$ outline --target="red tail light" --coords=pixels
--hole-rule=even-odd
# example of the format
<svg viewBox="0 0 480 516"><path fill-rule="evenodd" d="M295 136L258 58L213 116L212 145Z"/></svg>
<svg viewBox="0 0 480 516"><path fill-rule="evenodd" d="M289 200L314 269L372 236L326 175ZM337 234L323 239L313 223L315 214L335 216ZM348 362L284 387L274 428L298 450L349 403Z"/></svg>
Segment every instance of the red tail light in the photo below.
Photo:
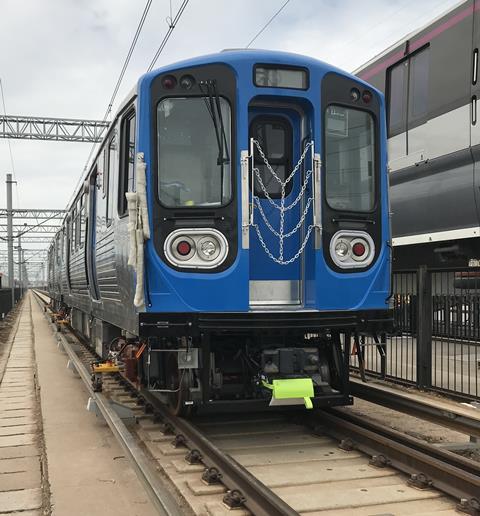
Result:
<svg viewBox="0 0 480 516"><path fill-rule="evenodd" d="M360 242L358 242L354 244L352 248L352 251L355 256L360 257L364 255L366 251L366 248L364 244Z"/></svg>
<svg viewBox="0 0 480 516"><path fill-rule="evenodd" d="M191 252L192 248L191 244L187 241L185 240L181 240L177 245L177 252L182 256L186 256Z"/></svg>

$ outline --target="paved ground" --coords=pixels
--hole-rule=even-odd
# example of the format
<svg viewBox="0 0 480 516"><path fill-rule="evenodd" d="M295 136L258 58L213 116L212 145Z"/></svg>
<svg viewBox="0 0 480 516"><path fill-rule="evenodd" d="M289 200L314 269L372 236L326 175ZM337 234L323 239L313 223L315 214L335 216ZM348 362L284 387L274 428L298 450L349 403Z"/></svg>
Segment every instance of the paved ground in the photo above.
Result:
<svg viewBox="0 0 480 516"><path fill-rule="evenodd" d="M156 513L118 444L105 423L85 410L88 395L81 382L66 366L66 357L57 347L51 331L36 301L28 294L24 303L5 374L0 385L0 514L21 511L21 516L35 516L52 513L57 516L152 516ZM35 367L38 375L39 400L36 396ZM40 468L43 446L46 453L46 462ZM42 483L42 470L45 474Z"/></svg>

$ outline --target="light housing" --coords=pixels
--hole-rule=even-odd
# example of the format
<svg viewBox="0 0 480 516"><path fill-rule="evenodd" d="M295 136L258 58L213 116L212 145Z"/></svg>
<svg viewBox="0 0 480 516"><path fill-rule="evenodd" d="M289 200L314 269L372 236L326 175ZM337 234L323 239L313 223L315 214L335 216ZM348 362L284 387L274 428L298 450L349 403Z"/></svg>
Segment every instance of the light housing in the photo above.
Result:
<svg viewBox="0 0 480 516"><path fill-rule="evenodd" d="M364 90L362 93L362 99L364 103L369 104L371 101L373 97L372 92L368 90Z"/></svg>
<svg viewBox="0 0 480 516"><path fill-rule="evenodd" d="M372 237L367 233L363 231L349 230L341 230L334 234L330 242L330 255L333 261L338 267L343 269L356 268L364 268L369 266L373 261L375 254L375 246Z"/></svg>
<svg viewBox="0 0 480 516"><path fill-rule="evenodd" d="M180 79L179 83L181 88L185 90L190 90L195 84L195 80L193 76L189 75L185 75L180 78Z"/></svg>
<svg viewBox="0 0 480 516"><path fill-rule="evenodd" d="M359 89L354 87L350 91L350 97L352 101L356 102L360 99L361 95Z"/></svg>
<svg viewBox="0 0 480 516"><path fill-rule="evenodd" d="M176 78L172 75L167 75L162 78L161 83L163 88L169 90L170 90L174 89L177 83L177 82Z"/></svg>
<svg viewBox="0 0 480 516"><path fill-rule="evenodd" d="M224 262L228 254L229 245L226 238L220 231L210 228L182 228L174 231L167 236L164 243L164 250L165 256L168 262L173 265L181 268L200 269L209 269L216 268ZM181 254L187 250L187 245L191 245L189 254Z"/></svg>

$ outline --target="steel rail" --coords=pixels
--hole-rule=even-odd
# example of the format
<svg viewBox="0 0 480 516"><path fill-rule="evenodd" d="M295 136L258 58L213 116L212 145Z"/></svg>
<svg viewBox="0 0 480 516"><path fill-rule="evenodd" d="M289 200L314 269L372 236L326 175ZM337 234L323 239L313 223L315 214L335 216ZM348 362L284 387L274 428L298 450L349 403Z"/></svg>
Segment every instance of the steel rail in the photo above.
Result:
<svg viewBox="0 0 480 516"><path fill-rule="evenodd" d="M478 502L478 498L480 491L480 464L402 433L344 411L330 409L307 417L309 423L335 439L349 439L346 445L377 458L372 461L372 465L385 466L390 466L412 476L409 481L417 487L423 488L433 487L460 500L466 500L473 505Z"/></svg>
<svg viewBox="0 0 480 516"><path fill-rule="evenodd" d="M454 410L451 410L430 404L417 399L413 399L406 394L392 392L392 388L387 391L369 385L359 381L354 381L350 380L350 391L353 396L409 415L414 416L468 435L480 438L480 412L478 417L472 417Z"/></svg>
<svg viewBox="0 0 480 516"><path fill-rule="evenodd" d="M182 418L172 415L159 401L156 397L147 391L141 391L142 396L154 407L154 411L164 422L169 424L175 429L191 450L195 449L200 453L202 461L207 468L216 468L221 474L221 482L230 490L239 490L244 499L243 505L256 516L299 516L297 512L234 459L216 446L188 421Z"/></svg>
<svg viewBox="0 0 480 516"><path fill-rule="evenodd" d="M190 448L198 450L206 467L215 467L221 474L221 481L228 489L240 491L244 499L243 505L257 516L298 516L298 512L293 509L234 459L220 450L187 420L172 415L153 394L143 389L140 394L153 406L157 416L177 430L185 439ZM83 363L71 348L64 334L58 333L58 337L62 340L62 344L74 366L86 384L91 396L95 401L113 432L120 441L123 447L130 446L132 437L126 428L121 434L118 430L118 423L124 426L114 411L109 407L108 402L101 393L94 393L91 386L91 378ZM34 291L38 300L45 303L47 295ZM139 457L131 457L134 454L125 449L134 463ZM144 474L135 467L137 473ZM115 419L115 425L109 423ZM127 441L124 446L123 441Z"/></svg>
<svg viewBox="0 0 480 516"><path fill-rule="evenodd" d="M65 336L57 331L57 336L61 341L63 347L75 369L85 384L90 396L93 400L116 438L122 447L131 463L139 479L160 515L165 516L181 516L183 513L172 495L159 478L158 472L151 465L149 460L123 422L112 407L108 400L102 393L94 392L91 385L91 374L74 351ZM37 300L42 303L46 302L34 291Z"/></svg>

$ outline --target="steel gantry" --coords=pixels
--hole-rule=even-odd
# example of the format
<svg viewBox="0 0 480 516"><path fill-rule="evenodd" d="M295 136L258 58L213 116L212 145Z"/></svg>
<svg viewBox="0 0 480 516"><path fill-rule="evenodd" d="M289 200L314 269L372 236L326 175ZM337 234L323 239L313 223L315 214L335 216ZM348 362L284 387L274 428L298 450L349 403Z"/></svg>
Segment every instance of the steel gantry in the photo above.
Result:
<svg viewBox="0 0 480 516"><path fill-rule="evenodd" d="M12 217L19 219L40 219L51 220L58 219L63 220L66 210L54 209L12 209ZM7 218L8 214L6 209L0 207L0 218Z"/></svg>
<svg viewBox="0 0 480 516"><path fill-rule="evenodd" d="M109 125L110 122L95 120L56 118L38 117L22 116L0 115L0 138L40 140L75 142L88 142L97 143L101 142Z"/></svg>
<svg viewBox="0 0 480 516"><path fill-rule="evenodd" d="M7 245L7 249L0 248L0 272L7 271L8 285L12 290L12 303L14 299L13 295L15 284L22 288L28 286L29 277L41 278L41 282L45 280L47 256L47 248L60 228L67 210L57 209L12 209L12 186L13 182L11 174L7 174L6 184L7 188L7 208L0 208L0 244ZM14 248L19 257L14 262ZM25 244L32 244L34 249L26 248Z"/></svg>

